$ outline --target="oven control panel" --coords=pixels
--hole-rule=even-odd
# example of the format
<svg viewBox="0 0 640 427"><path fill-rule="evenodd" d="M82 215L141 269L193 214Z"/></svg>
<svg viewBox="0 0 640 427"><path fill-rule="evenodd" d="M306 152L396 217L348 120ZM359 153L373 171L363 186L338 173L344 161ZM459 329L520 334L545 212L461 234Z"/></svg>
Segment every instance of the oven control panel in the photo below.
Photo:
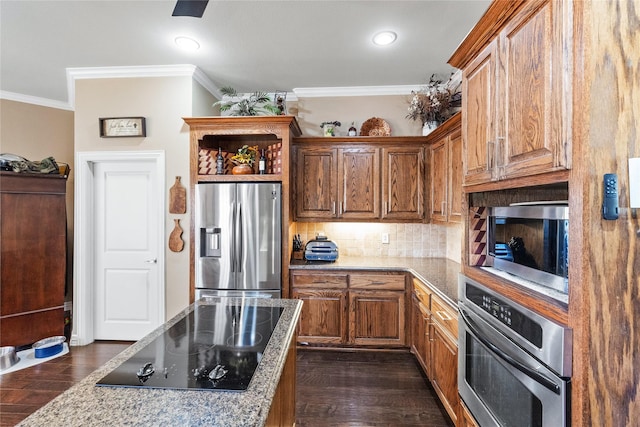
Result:
<svg viewBox="0 0 640 427"><path fill-rule="evenodd" d="M502 303L498 300L487 295L482 295L482 308L508 326L512 326L512 312L511 307L507 305Z"/></svg>
<svg viewBox="0 0 640 427"><path fill-rule="evenodd" d="M466 284L466 298L472 302L501 323L540 349L542 345L543 333L541 326L536 322L511 305L485 291L471 284Z"/></svg>

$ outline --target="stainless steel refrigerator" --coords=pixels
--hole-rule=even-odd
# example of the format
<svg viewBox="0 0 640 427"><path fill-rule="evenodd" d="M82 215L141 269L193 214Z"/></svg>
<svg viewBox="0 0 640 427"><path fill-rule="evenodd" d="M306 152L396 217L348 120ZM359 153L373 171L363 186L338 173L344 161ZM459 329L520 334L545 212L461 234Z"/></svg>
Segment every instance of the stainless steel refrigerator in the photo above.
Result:
<svg viewBox="0 0 640 427"><path fill-rule="evenodd" d="M202 183L195 186L195 275L196 299L206 296L280 297L281 285L282 219L281 183Z"/></svg>

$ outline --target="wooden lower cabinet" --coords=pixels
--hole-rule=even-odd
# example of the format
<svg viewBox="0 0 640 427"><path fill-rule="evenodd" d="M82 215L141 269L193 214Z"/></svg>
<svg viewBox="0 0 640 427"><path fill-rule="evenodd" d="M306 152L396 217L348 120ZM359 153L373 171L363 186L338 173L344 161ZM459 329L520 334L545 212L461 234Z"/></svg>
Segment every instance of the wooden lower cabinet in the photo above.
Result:
<svg viewBox="0 0 640 427"><path fill-rule="evenodd" d="M447 303L418 280L414 278L411 309L411 348L422 368L431 382L433 387L450 417L456 424L459 417L459 397L457 383L458 353L457 338L457 310Z"/></svg>
<svg viewBox="0 0 640 427"><path fill-rule="evenodd" d="M292 338L285 363L272 403L267 419L265 423L265 427L290 427L295 425L296 387L296 360L297 354L296 343L296 339Z"/></svg>
<svg viewBox="0 0 640 427"><path fill-rule="evenodd" d="M462 400L459 400L459 407L458 420L457 427L479 427L472 415Z"/></svg>
<svg viewBox="0 0 640 427"><path fill-rule="evenodd" d="M354 290L349 292L349 329L350 344L359 345L392 346L405 346L405 291L378 291Z"/></svg>
<svg viewBox="0 0 640 427"><path fill-rule="evenodd" d="M414 293L412 296L411 332L412 336L411 341L411 351L416 357L422 368L429 378L431 377L431 351L429 327L430 317L431 314L429 310Z"/></svg>
<svg viewBox="0 0 640 427"><path fill-rule="evenodd" d="M406 347L407 343L405 334L406 320L406 308L405 275L394 273L366 273L352 272L341 274L325 271L304 272L293 270L291 276L291 294L293 298L301 299L304 303L298 328L298 343L311 345L348 347L357 346L385 348L398 347Z"/></svg>
<svg viewBox="0 0 640 427"><path fill-rule="evenodd" d="M293 288L292 297L304 301L298 328L298 342L306 344L325 344L340 345L347 342L347 291L338 289L307 289Z"/></svg>
<svg viewBox="0 0 640 427"><path fill-rule="evenodd" d="M432 344L432 361L433 365L431 381L433 386L443 405L454 422L456 422L457 418L459 397L458 393L457 380L458 354L457 342L452 341L445 329L436 322L432 322L431 328Z"/></svg>

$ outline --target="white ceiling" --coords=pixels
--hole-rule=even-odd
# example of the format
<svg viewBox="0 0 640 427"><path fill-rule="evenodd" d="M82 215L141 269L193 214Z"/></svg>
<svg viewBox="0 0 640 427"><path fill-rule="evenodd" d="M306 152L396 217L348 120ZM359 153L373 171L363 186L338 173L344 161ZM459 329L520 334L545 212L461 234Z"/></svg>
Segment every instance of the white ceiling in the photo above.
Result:
<svg viewBox="0 0 640 427"><path fill-rule="evenodd" d="M408 1L310 1L300 0L276 1L210 0L203 18L171 17L175 0L117 1L84 0L66 1L0 0L0 90L3 96L17 94L68 103L66 68L188 64L196 65L217 87L232 86L240 92L286 90L305 88L416 85L426 82L433 72L445 76L454 70L445 63L489 5L490 0ZM377 47L370 42L374 32L387 29L395 31L399 38L393 46ZM200 41L201 47L196 53L184 53L175 48L174 39L180 35L190 36Z"/></svg>

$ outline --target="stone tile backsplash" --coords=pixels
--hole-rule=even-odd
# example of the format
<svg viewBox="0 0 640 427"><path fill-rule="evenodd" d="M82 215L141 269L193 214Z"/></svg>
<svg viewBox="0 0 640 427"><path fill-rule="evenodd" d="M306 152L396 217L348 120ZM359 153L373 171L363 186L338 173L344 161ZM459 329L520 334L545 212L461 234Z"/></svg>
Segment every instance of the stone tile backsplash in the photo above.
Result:
<svg viewBox="0 0 640 427"><path fill-rule="evenodd" d="M319 233L323 233L330 239L336 242L341 255L350 256L381 256L404 257L445 257L460 262L461 244L461 227L457 225L387 223L309 223L297 222L295 226L295 233L299 234L304 242L313 239ZM389 234L389 244L382 244L382 234Z"/></svg>

